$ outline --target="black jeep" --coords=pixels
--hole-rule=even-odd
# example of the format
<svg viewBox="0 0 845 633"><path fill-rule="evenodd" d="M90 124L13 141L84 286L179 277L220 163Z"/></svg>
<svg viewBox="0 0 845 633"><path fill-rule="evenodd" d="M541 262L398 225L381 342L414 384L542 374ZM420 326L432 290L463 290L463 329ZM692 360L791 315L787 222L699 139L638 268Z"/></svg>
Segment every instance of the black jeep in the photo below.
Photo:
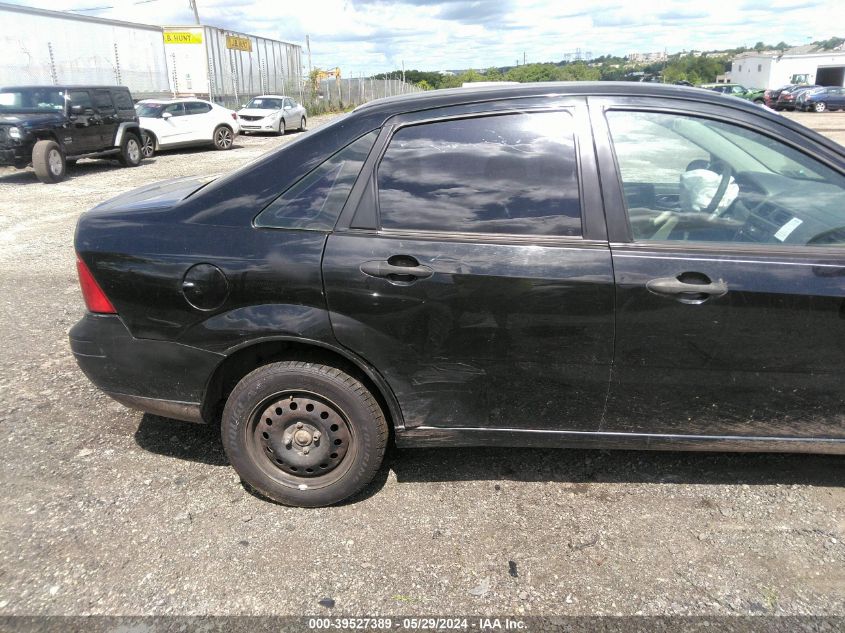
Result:
<svg viewBox="0 0 845 633"><path fill-rule="evenodd" d="M39 180L44 183L55 183L64 179L67 164L72 164L81 158L117 158L124 166L137 166L141 161L141 132L130 91L123 86L22 86L0 88L0 165L11 165L21 169L31 164Z"/></svg>

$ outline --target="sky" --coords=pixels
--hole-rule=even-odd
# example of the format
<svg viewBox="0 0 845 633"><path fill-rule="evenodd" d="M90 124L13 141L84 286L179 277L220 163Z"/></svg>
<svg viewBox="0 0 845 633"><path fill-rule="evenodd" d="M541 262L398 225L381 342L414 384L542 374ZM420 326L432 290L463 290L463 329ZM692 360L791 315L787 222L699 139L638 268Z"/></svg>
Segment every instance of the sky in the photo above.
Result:
<svg viewBox="0 0 845 633"><path fill-rule="evenodd" d="M703 0L696 2L672 0L622 1L586 0L544 1L530 0L196 0L203 24L304 44L306 34L310 35L313 65L324 68L340 66L345 76L382 72L401 68L427 70L482 68L528 62L558 61L580 48L583 53L625 55L632 52L708 50L754 45L758 40L773 44L782 41L798 45L845 34L845 0ZM5 0L12 3L58 10L78 10L81 14L158 25L181 25L194 23L188 0Z"/></svg>

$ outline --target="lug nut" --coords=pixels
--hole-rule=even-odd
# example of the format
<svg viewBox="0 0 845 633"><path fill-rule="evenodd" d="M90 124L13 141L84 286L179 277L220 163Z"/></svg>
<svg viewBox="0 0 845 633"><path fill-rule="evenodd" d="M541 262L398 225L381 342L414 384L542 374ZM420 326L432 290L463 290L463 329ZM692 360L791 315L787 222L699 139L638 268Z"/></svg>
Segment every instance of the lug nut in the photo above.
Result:
<svg viewBox="0 0 845 633"><path fill-rule="evenodd" d="M313 440L315 443L319 442L320 438L321 438L321 434L319 431L315 431L315 432L313 435Z"/></svg>
<svg viewBox="0 0 845 633"><path fill-rule="evenodd" d="M292 444L292 438L290 435L286 435L284 439L285 447L290 448Z"/></svg>
<svg viewBox="0 0 845 633"><path fill-rule="evenodd" d="M306 447L302 449L302 453L305 455L309 454L310 450L308 447Z"/></svg>
<svg viewBox="0 0 845 633"><path fill-rule="evenodd" d="M299 429L303 428L303 424L302 422L298 422L296 425L296 428Z"/></svg>

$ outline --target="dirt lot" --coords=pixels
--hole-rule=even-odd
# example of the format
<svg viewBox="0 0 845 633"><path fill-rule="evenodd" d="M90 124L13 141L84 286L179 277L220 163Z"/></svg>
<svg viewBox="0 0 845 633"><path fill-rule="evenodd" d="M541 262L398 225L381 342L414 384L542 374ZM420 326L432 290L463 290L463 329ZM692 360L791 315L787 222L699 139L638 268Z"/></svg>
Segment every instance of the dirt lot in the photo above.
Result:
<svg viewBox="0 0 845 633"><path fill-rule="evenodd" d="M134 170L83 160L64 184L41 186L30 171L0 170L0 422L2 506L0 522L0 615L19 614L515 614L845 614L845 463L839 456L753 455L484 449L394 451L384 472L362 497L339 507L307 511L277 506L249 495L226 463L217 429L154 418L124 408L96 391L78 370L67 346L66 333L83 311L74 268L73 231L78 215L105 198L145 183L185 174L211 174L230 170L297 136L241 138L231 152L189 151L165 153ZM844 114L792 115L845 142Z"/></svg>

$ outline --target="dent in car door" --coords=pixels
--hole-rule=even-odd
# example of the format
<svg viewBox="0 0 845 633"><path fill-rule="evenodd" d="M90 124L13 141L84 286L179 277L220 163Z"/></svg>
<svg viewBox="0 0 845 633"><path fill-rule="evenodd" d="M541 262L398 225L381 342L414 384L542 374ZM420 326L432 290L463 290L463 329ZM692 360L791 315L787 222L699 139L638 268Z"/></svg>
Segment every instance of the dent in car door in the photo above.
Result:
<svg viewBox="0 0 845 633"><path fill-rule="evenodd" d="M845 176L791 146L810 143L788 129L766 130L766 124L747 114L732 123L730 112L648 112L644 102L641 110L596 103L592 112L595 129L609 123L613 146L598 131L604 186L617 287L616 353L608 407L602 430L690 435L845 438L845 248ZM696 207L697 197L687 183L706 177L711 171L714 185L727 177L723 195L734 199L713 209ZM661 172L683 185L677 208L642 193ZM706 164L690 148L696 144L712 154ZM711 203L720 189L712 189L699 204ZM620 189L615 165L620 168L625 194ZM825 156L825 148L815 147L816 156Z"/></svg>
<svg viewBox="0 0 845 633"><path fill-rule="evenodd" d="M406 426L572 430L596 430L606 397L613 333L613 290L610 254L604 238L604 223L594 224L595 215L582 226L581 212L601 214L592 148L579 100L569 100L565 111L434 121L397 129L374 176L364 188L351 229L335 231L328 239L323 269L332 326L338 340L373 364L391 386L401 406ZM584 187L579 187L578 165Z"/></svg>

